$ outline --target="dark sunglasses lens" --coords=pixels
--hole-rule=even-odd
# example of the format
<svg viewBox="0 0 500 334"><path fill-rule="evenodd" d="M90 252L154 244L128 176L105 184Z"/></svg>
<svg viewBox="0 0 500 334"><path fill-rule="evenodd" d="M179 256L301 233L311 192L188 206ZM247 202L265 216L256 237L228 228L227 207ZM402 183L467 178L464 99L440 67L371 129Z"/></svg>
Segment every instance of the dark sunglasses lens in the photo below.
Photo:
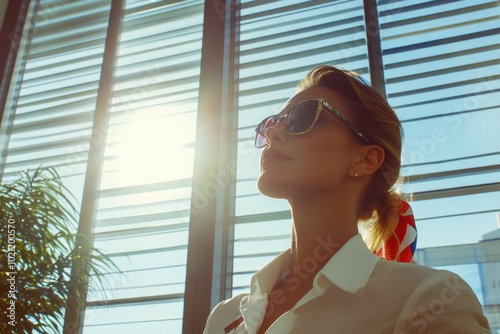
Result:
<svg viewBox="0 0 500 334"><path fill-rule="evenodd" d="M287 117L286 122L287 131L290 133L299 133L304 132L310 129L314 122L316 115L316 111L318 107L318 101L312 100L314 101L307 101L300 104L291 109Z"/></svg>
<svg viewBox="0 0 500 334"><path fill-rule="evenodd" d="M267 145L267 141L265 135L267 128L274 126L276 123L277 117L275 116L270 116L262 121L258 127L257 132L256 130L255 145L258 148L263 147Z"/></svg>

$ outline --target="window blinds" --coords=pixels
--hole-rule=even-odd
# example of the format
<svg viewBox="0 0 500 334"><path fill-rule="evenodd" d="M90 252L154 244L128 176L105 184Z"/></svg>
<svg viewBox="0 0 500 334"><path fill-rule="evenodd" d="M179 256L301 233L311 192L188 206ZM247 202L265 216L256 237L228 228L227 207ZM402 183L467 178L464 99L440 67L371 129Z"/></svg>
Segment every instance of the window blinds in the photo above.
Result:
<svg viewBox="0 0 500 334"><path fill-rule="evenodd" d="M99 191L97 219L95 226L95 246L111 257L123 274L111 272L106 275L106 291L89 291L83 333L131 332L144 331L152 333L168 330L181 332L192 170L194 147L203 15L203 1L142 1L128 0L125 5L110 112L111 116L103 165L102 183ZM1 138L7 145L2 181L17 177L18 171L43 165L57 167L65 184L75 196L75 207L80 207L90 142L102 140L103 136L91 136L111 2L105 1L43 1L32 1L26 27L26 34L21 37L23 42L6 112L13 121L9 130L10 136Z"/></svg>
<svg viewBox="0 0 500 334"><path fill-rule="evenodd" d="M420 247L465 243L472 238L480 240L482 235L495 229L495 212L499 212L500 180L500 138L499 134L500 66L498 35L500 31L500 7L497 1L379 1L379 11L383 60L385 67L386 86L389 102L397 111L402 120L405 133L405 145L403 155L405 167L403 172L410 180L406 188L413 192L416 200L414 207L420 232ZM457 228L462 233L453 233Z"/></svg>
<svg viewBox="0 0 500 334"><path fill-rule="evenodd" d="M84 333L134 332L141 331L153 333L167 330L174 332L181 332L191 189L192 166L193 162L203 15L203 1L185 1L172 4L168 2L127 1L119 45L111 114L95 232L95 246L105 251L116 263L123 274L110 273L107 278L111 281L107 306L102 307L102 293L97 291L89 296Z"/></svg>
<svg viewBox="0 0 500 334"><path fill-rule="evenodd" d="M3 180L15 178L19 172L29 168L36 168L41 165L56 167L77 200L81 199L93 114L95 106L110 6L107 2L94 1L65 3L53 7L53 1L41 1L30 4L33 17L27 20L25 33L20 39L22 45L9 99L5 112L6 116L13 120L9 130L10 136L5 141L7 145L5 154L6 160L3 166ZM85 15L85 21L79 19L79 15ZM31 38L26 37L27 30L31 32Z"/></svg>

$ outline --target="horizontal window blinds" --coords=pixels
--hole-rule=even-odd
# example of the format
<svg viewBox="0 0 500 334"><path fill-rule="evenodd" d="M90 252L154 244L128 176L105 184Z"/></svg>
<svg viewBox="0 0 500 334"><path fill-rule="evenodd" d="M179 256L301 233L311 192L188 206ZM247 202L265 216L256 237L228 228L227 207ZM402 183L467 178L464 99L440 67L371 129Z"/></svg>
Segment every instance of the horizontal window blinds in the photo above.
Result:
<svg viewBox="0 0 500 334"><path fill-rule="evenodd" d="M89 306L86 311L84 333L129 333L141 331L151 333L168 332L181 333L188 234L188 228L200 65L203 16L203 1L160 2L144 1L127 1L119 45L109 129L95 231L95 245L111 257L124 275L110 272L108 277L111 282L104 308L101 291L96 291L89 295Z"/></svg>
<svg viewBox="0 0 500 334"><path fill-rule="evenodd" d="M55 167L77 200L81 198L94 111L95 107L110 7L109 2L95 1L80 2L32 1L26 29L23 36L16 36L23 47L20 51L5 113L10 116L13 121L9 130L11 136L1 138L7 140L6 159L3 169L3 181L18 177L20 171L37 168L41 165ZM85 15L85 20L81 19L80 15Z"/></svg>
<svg viewBox="0 0 500 334"><path fill-rule="evenodd" d="M407 190L413 192L416 200L414 208L421 237L420 247L437 246L475 242L481 239L483 234L495 229L495 212L500 211L500 133L497 128L500 123L500 45L498 37L500 33L500 7L498 1L378 1L379 18L388 100L402 119L405 132L404 163L404 173L408 178ZM458 229L462 233L452 233Z"/></svg>
<svg viewBox="0 0 500 334"><path fill-rule="evenodd" d="M322 64L335 64L358 71L369 79L368 63L362 2L356 1L338 1L334 2L316 1L284 1L264 2L242 1L241 7L240 38L237 63L239 67L238 77L238 150L237 161L238 167L234 221L234 255L232 260L233 272L227 275L232 275L233 283L232 293L237 294L248 289L250 278L253 274L290 245L290 214L286 202L269 199L259 194L256 185L259 169L260 150L253 148L254 128L265 117L279 112L282 105L294 93L296 84L314 66Z"/></svg>

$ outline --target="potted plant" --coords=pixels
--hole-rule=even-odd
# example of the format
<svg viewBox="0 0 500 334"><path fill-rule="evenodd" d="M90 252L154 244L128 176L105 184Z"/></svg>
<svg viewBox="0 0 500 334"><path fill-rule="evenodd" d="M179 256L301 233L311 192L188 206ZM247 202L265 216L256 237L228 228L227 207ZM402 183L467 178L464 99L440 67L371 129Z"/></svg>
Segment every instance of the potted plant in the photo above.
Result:
<svg viewBox="0 0 500 334"><path fill-rule="evenodd" d="M32 171L22 172L19 178L9 183L0 184L0 232L2 243L0 258L3 277L0 281L0 317L0 333L62 333L64 314L70 292L80 305L85 305L85 292L87 288L88 276L71 279L71 269L84 262L88 267L89 276L97 277L94 288L102 288L104 283L102 279L104 272L108 269L117 269L110 259L94 247L87 248L75 247L77 216L77 211L70 200L71 196L55 169L51 168L39 168Z"/></svg>

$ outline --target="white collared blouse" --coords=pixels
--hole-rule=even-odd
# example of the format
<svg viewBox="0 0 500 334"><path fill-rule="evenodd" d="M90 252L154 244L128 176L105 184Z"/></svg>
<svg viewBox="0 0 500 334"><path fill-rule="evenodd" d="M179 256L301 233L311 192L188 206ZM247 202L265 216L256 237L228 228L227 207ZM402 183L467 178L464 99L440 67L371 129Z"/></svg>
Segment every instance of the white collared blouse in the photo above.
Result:
<svg viewBox="0 0 500 334"><path fill-rule="evenodd" d="M457 275L447 271L437 270L413 264L406 264L388 261L379 258L368 249L359 233L341 247L314 278L312 289L267 329L266 334L303 333L321 333L362 334L391 333L395 334L424 333L476 334L490 333L488 323L482 312L481 306L471 288ZM277 281L286 276L291 264L291 256L289 251L285 251L252 277L250 293L240 295L222 302L215 307L207 321L204 334L222 334L228 332L235 334L256 334L262 322L267 306L269 294ZM328 248L328 243L324 243L324 247ZM306 266L304 275L308 275Z"/></svg>

